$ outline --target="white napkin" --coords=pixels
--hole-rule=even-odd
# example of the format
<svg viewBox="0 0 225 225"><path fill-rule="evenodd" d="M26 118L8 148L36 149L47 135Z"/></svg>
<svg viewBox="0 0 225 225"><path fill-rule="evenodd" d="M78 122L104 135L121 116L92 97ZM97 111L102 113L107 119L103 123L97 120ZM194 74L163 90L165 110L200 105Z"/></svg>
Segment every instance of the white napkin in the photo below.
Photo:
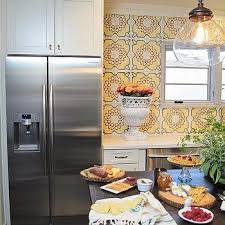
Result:
<svg viewBox="0 0 225 225"><path fill-rule="evenodd" d="M141 225L153 225L157 222L157 225L176 225L176 222L174 220L165 209L159 201L155 198L151 192L146 192L148 193L141 193L140 195L145 201L146 202L144 207L140 205L133 209L120 214L119 215L105 214L96 213L95 211L91 210L89 214L89 225L104 225L108 224L119 225L126 225L130 224L135 225L140 225L139 221L140 223L141 221ZM118 198L111 198L113 199L107 199L99 200L96 202L111 201L118 201ZM130 196L125 199L131 199L136 197L139 195L134 195L136 196Z"/></svg>
<svg viewBox="0 0 225 225"><path fill-rule="evenodd" d="M225 211L225 201L222 201L222 203L220 209L223 211Z"/></svg>

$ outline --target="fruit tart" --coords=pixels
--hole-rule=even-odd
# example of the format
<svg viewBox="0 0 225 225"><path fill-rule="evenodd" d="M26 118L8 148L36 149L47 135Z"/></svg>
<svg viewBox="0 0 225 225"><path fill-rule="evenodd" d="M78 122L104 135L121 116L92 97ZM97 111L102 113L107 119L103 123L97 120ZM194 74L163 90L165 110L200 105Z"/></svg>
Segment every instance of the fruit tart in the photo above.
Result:
<svg viewBox="0 0 225 225"><path fill-rule="evenodd" d="M168 157L167 160L172 163L177 165L190 167L195 166L199 166L203 163L202 162L198 157L191 155L173 155L175 156Z"/></svg>

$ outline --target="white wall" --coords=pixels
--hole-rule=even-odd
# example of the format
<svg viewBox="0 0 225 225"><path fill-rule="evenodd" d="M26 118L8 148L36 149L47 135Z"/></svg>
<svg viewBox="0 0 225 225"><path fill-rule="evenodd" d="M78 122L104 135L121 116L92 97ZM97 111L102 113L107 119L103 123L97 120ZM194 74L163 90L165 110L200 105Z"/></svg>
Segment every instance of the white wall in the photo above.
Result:
<svg viewBox="0 0 225 225"><path fill-rule="evenodd" d="M5 92L5 67L6 45L6 1L8 0L0 0L0 55L0 185L0 194L0 224L5 224L10 225L9 206L8 182L8 175L7 154L7 145L6 122L6 115Z"/></svg>

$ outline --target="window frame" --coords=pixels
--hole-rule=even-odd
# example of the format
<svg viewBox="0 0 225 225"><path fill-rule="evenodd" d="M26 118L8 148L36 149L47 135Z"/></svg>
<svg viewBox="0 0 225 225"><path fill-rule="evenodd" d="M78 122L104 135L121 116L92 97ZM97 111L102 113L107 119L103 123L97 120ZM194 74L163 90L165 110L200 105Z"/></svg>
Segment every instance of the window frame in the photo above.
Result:
<svg viewBox="0 0 225 225"><path fill-rule="evenodd" d="M161 105L165 107L170 107L170 106L174 107L187 106L211 106L220 105L222 104L221 93L222 89L221 87L219 92L218 90L218 86L222 87L221 83L222 81L222 63L219 64L214 66L210 66L208 69L208 85L207 83L208 89L208 100L183 100L183 103L177 103L176 104L174 100L166 100L165 97L166 77L166 48L172 48L174 42L170 41L163 41L161 44L161 61L162 65L161 72L161 94L160 98L161 102ZM222 102L225 103L225 101ZM178 67L173 67L176 68ZM193 68L195 67L190 67Z"/></svg>
<svg viewBox="0 0 225 225"><path fill-rule="evenodd" d="M222 104L225 104L225 99L222 99L222 95L223 85L224 87L225 89L225 83L223 84L222 80L223 72L223 70L225 74L225 64L223 68L222 62L221 64L221 83L220 88L221 86L221 91L220 96Z"/></svg>

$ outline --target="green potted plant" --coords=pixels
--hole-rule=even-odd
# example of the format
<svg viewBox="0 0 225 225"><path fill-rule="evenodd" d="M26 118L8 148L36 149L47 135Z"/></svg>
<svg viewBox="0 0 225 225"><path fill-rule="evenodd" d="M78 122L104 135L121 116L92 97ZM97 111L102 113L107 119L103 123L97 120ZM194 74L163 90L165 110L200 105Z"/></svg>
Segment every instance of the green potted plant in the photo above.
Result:
<svg viewBox="0 0 225 225"><path fill-rule="evenodd" d="M213 115L212 110L209 110L207 114L206 121L206 125L204 129L197 130L193 130L193 131L184 136L181 142L184 149L188 142L196 143L200 147L200 156L204 162L201 167L205 175L209 177L213 182L215 184L225 185L225 123L216 120Z"/></svg>

